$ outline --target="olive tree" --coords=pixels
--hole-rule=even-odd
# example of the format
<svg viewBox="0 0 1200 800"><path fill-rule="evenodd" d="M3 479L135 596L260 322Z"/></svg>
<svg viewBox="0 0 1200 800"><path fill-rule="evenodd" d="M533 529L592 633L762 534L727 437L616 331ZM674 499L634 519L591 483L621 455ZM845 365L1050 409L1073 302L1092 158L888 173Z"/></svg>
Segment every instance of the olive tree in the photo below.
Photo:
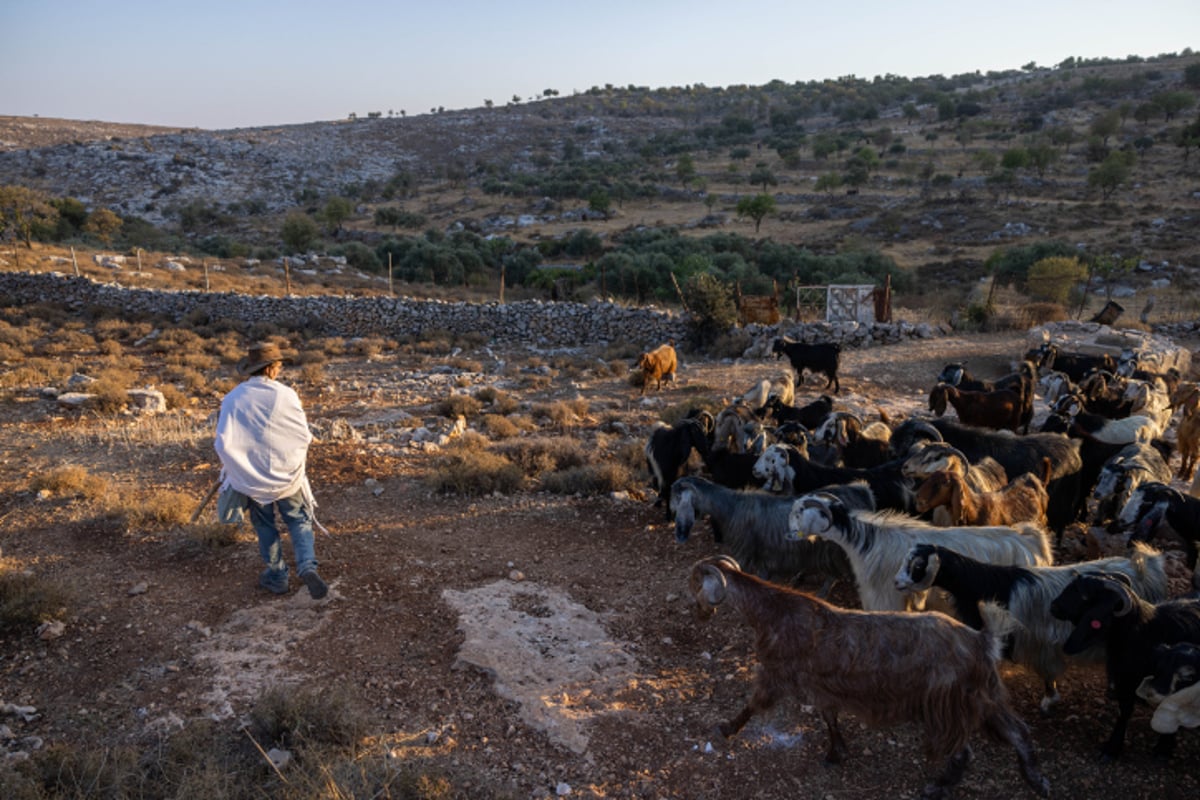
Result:
<svg viewBox="0 0 1200 800"><path fill-rule="evenodd" d="M281 230L281 238L284 244L294 253L301 253L307 251L317 239L319 235L319 230L315 221L309 216L302 212L292 212L285 218Z"/></svg>
<svg viewBox="0 0 1200 800"><path fill-rule="evenodd" d="M49 198L40 191L19 185L0 186L0 237L15 235L25 242L27 248L32 249L32 239L34 228L53 228L58 218L58 211L50 202Z"/></svg>
<svg viewBox="0 0 1200 800"><path fill-rule="evenodd" d="M89 214L82 228L85 232L92 233L106 245L110 244L114 234L123 226L123 220L115 213L106 207L95 210Z"/></svg>
<svg viewBox="0 0 1200 800"><path fill-rule="evenodd" d="M761 222L767 215L775 212L777 207L774 199L771 195L763 193L753 196L747 196L740 199L737 204L736 209L737 214L752 219L755 224L755 233L759 232Z"/></svg>

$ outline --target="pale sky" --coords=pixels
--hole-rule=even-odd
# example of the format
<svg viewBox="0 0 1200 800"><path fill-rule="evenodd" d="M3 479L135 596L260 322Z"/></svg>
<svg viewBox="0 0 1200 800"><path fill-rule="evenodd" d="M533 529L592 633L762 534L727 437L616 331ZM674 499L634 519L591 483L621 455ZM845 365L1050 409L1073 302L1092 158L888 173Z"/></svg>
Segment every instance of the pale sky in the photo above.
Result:
<svg viewBox="0 0 1200 800"><path fill-rule="evenodd" d="M1029 62L1051 67L1069 56L1125 58L1200 49L1200 0L1009 0L1002 2L931 0L758 0L752 3L706 0L440 0L321 0L205 0L0 0L0 114L221 129L341 119L370 112L420 114L440 105L448 110L508 103L516 93L524 102L550 88L565 96L597 86L761 85L777 78L786 82L893 74L909 77L1019 68Z"/></svg>

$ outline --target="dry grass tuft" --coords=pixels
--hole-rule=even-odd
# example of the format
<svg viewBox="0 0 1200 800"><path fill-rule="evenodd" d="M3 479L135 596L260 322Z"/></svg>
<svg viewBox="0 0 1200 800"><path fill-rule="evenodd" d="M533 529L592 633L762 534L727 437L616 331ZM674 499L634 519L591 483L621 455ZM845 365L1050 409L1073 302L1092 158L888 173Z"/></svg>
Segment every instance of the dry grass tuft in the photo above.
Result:
<svg viewBox="0 0 1200 800"><path fill-rule="evenodd" d="M503 390L492 387L483 387L476 392L475 397L482 403L490 407L490 411L504 415L512 414L520 408L520 404L517 399Z"/></svg>
<svg viewBox="0 0 1200 800"><path fill-rule="evenodd" d="M581 466L588 462L588 451L583 443L574 439L542 436L506 442L498 447L497 451L520 468L523 473L529 476Z"/></svg>
<svg viewBox="0 0 1200 800"><path fill-rule="evenodd" d="M188 524L197 502L191 494L178 490L160 489L156 490L140 490L124 494L111 495L105 511L108 518L119 523L124 530L131 531L150 529L167 529Z"/></svg>
<svg viewBox="0 0 1200 800"><path fill-rule="evenodd" d="M66 587L56 581L30 573L7 561L0 561L0 630L14 630L38 624L64 615L70 603L70 594Z"/></svg>
<svg viewBox="0 0 1200 800"><path fill-rule="evenodd" d="M225 547L233 545L241 540L241 526L217 522L203 522L185 524L183 530L191 540L210 548Z"/></svg>
<svg viewBox="0 0 1200 800"><path fill-rule="evenodd" d="M484 414L479 418L477 423L481 431L492 439L497 440L507 439L517 436L521 431L520 427L507 417L499 414Z"/></svg>
<svg viewBox="0 0 1200 800"><path fill-rule="evenodd" d="M324 385L328 383L328 378L322 363L306 363L300 368L298 378L300 383L306 386L312 387Z"/></svg>
<svg viewBox="0 0 1200 800"><path fill-rule="evenodd" d="M163 395L169 410L173 410L186 408L193 404L194 397L171 382L157 387Z"/></svg>
<svg viewBox="0 0 1200 800"><path fill-rule="evenodd" d="M268 749L272 747L289 748L316 745L350 746L357 742L366 730L365 716L358 710L351 694L342 688L325 686L312 689L278 688L271 690L258 699L250 714L251 730L258 742Z"/></svg>
<svg viewBox="0 0 1200 800"><path fill-rule="evenodd" d="M544 475L541 479L541 486L548 491L560 494L600 495L633 488L636 482L634 473L624 464L612 460L565 469Z"/></svg>
<svg viewBox="0 0 1200 800"><path fill-rule="evenodd" d="M496 492L512 493L522 489L524 478L521 468L504 456L479 447L475 439L487 440L482 437L463 437L437 460L425 479L427 484L436 491L449 494L482 495Z"/></svg>
<svg viewBox="0 0 1200 800"><path fill-rule="evenodd" d="M553 425L561 429L569 428L582 421L587 416L590 406L587 400L583 398L577 398L572 400L538 404L533 406L531 413L535 418L548 420Z"/></svg>
<svg viewBox="0 0 1200 800"><path fill-rule="evenodd" d="M108 492L109 484L105 478L91 474L84 466L74 465L63 465L35 478L30 486L33 491L39 493L43 492L62 497L78 497L93 501L102 497Z"/></svg>
<svg viewBox="0 0 1200 800"><path fill-rule="evenodd" d="M37 357L28 359L15 368L0 373L0 388L33 388L62 383L74 373L73 365L69 362L49 358Z"/></svg>
<svg viewBox="0 0 1200 800"><path fill-rule="evenodd" d="M437 403L435 410L438 415L452 419L461 416L470 419L476 416L481 412L483 405L477 398L466 394L453 394Z"/></svg>

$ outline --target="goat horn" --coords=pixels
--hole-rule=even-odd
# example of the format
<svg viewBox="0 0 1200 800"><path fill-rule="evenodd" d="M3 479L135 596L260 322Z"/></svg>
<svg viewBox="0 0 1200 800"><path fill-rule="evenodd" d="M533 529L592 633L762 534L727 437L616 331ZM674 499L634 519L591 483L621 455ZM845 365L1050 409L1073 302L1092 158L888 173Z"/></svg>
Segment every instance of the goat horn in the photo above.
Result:
<svg viewBox="0 0 1200 800"><path fill-rule="evenodd" d="M1124 616L1128 614L1133 610L1134 604L1130 589L1122 584L1116 582L1113 588L1121 596L1121 604L1118 608L1114 610L1114 615L1118 617Z"/></svg>

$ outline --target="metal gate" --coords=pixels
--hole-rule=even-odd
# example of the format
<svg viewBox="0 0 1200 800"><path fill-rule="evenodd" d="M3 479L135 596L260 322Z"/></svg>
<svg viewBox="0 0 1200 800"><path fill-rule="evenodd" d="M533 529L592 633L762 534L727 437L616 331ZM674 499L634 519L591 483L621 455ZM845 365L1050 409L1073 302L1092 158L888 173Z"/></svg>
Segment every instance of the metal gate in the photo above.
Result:
<svg viewBox="0 0 1200 800"><path fill-rule="evenodd" d="M800 320L813 320L822 318L829 322L856 321L862 323L871 323L876 321L876 311L875 300L876 288L872 285L810 285L795 287L795 319Z"/></svg>
<svg viewBox="0 0 1200 800"><path fill-rule="evenodd" d="M826 321L833 322L853 321L861 323L871 323L875 321L875 304L874 299L875 287L871 285L829 285L828 290L828 298L826 310Z"/></svg>

